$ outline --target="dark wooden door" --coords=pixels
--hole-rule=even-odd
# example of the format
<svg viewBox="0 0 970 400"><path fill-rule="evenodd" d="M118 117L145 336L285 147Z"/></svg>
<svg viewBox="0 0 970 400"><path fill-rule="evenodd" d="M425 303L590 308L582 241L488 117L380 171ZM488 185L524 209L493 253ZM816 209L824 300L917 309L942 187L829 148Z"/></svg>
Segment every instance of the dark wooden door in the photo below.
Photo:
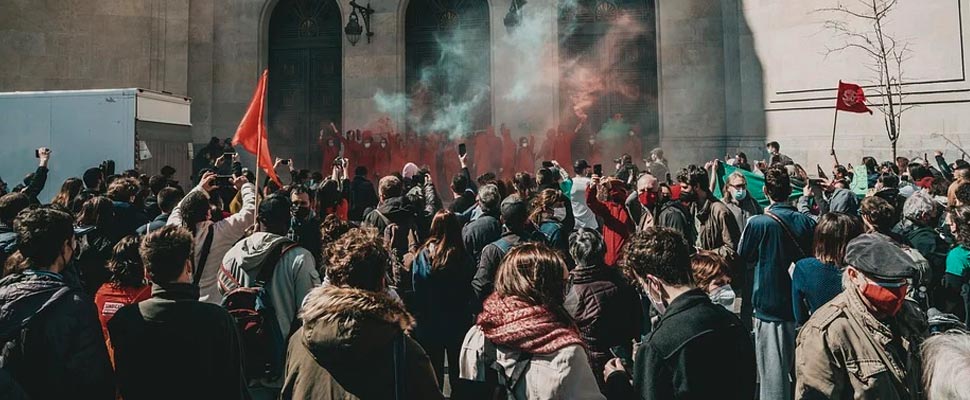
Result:
<svg viewBox="0 0 970 400"><path fill-rule="evenodd" d="M488 5L487 0L412 0L406 9L406 85L411 103L408 119L408 129L427 130L435 126L434 122L454 117L457 108L467 105L472 106L468 112L458 113L465 116L467 126L472 130L485 128L491 122L490 70L491 60Z"/></svg>
<svg viewBox="0 0 970 400"><path fill-rule="evenodd" d="M658 95L656 45L655 5L653 0L578 0L575 7L563 7L559 22L560 44L560 59L564 61L579 60L576 64L564 62L561 69L560 102L564 127L574 127L578 119L573 110L575 92L568 81L572 72L568 66L595 66L602 74L604 89L594 96L593 104L588 108L589 125L595 133L613 114L622 113L625 121L638 131L645 147L650 148L659 143ZM630 18L638 29L616 29L617 19L624 15Z"/></svg>
<svg viewBox="0 0 970 400"><path fill-rule="evenodd" d="M333 0L281 0L275 8L271 17L269 35L268 123L271 149L274 156L294 159L299 168L318 169L321 161L317 145L319 131L326 128L331 121L339 128L341 124L341 84L342 46L341 18L337 3Z"/></svg>

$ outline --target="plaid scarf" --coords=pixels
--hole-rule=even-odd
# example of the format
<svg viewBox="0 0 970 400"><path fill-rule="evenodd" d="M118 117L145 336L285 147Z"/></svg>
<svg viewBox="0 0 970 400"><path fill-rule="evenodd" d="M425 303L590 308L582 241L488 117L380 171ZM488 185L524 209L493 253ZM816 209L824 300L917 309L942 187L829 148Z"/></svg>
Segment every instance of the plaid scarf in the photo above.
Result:
<svg viewBox="0 0 970 400"><path fill-rule="evenodd" d="M575 327L561 321L549 310L545 306L532 305L517 297L509 297L501 298L494 293L483 303L483 311L478 317L477 324L481 329L486 338L498 346L508 347L524 352L535 354L548 354L568 346L576 344L586 347Z"/></svg>

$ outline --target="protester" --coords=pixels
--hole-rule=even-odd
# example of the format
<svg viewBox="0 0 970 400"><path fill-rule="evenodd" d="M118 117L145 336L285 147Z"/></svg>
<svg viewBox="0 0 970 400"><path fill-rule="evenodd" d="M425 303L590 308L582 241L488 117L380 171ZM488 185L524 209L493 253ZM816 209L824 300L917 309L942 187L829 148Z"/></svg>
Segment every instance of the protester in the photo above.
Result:
<svg viewBox="0 0 970 400"><path fill-rule="evenodd" d="M462 243L460 224L457 215L445 209L437 212L432 222L429 238L418 252L411 266L413 292L413 311L416 322L414 336L428 354L435 371L439 386L443 389L445 358L451 370L448 376L453 398L463 398L467 395L453 368L458 365L462 339L472 324L468 310L468 305L471 299L470 282L475 270L475 264Z"/></svg>
<svg viewBox="0 0 970 400"><path fill-rule="evenodd" d="M797 378L795 396L800 399L819 398L858 398L889 399L918 398L920 389L919 372L921 368L918 351L926 325L926 317L914 303L906 301L905 295L915 267L911 258L895 245L879 235L865 234L850 241L846 248L843 281L844 291L815 312L799 332L795 368Z"/></svg>
<svg viewBox="0 0 970 400"><path fill-rule="evenodd" d="M126 305L138 303L151 297L151 287L146 278L144 266L139 253L140 239L132 235L124 238L113 247L111 259L107 262L107 269L111 274L109 280L98 289L94 296L94 301L99 311L99 317L109 353L113 351L110 341L107 324L117 311Z"/></svg>
<svg viewBox="0 0 970 400"><path fill-rule="evenodd" d="M903 204L900 222L893 228L893 232L904 241L905 245L914 248L928 261L932 278L932 284L927 288L930 295L930 304L938 308L942 307L939 288L940 278L944 276L946 265L946 258L950 248L936 229L940 224L940 205L924 192L915 192Z"/></svg>
<svg viewBox="0 0 970 400"><path fill-rule="evenodd" d="M168 221L168 225L182 226L194 236L193 247L193 261L195 266L191 282L199 285L200 301L216 304L220 303L222 298L217 285L217 277L221 262L227 251L240 239L244 237L247 229L255 224L255 188L244 176L234 177L232 184L242 194L243 206L240 212L217 222L212 222L209 206L209 195L215 188L216 174L209 172L203 175L199 185L187 194L172 211Z"/></svg>
<svg viewBox="0 0 970 400"><path fill-rule="evenodd" d="M970 385L965 384L970 381L970 369L966 368L970 360L970 336L961 332L937 335L929 338L923 342L920 356L923 361L923 392L927 399L931 400L948 399L965 399L970 398Z"/></svg>
<svg viewBox="0 0 970 400"><path fill-rule="evenodd" d="M755 264L752 297L755 320L754 325L760 396L763 399L791 399L793 391L792 363L794 359L795 320L792 308L791 290L791 280L788 269L793 262L811 255L809 251L816 223L812 218L800 213L787 203L792 190L790 176L784 168L774 166L765 171L765 193L771 203L763 215L756 216L750 219L738 247L739 259Z"/></svg>
<svg viewBox="0 0 970 400"><path fill-rule="evenodd" d="M570 316L563 307L567 271L565 263L558 253L541 244L529 243L510 250L499 269L495 282L495 292L485 301L476 323L468 332L464 340L459 368L462 379L485 383L487 390L492 391L499 386L508 394L501 398L569 399L604 399L596 384L583 340Z"/></svg>
<svg viewBox="0 0 970 400"><path fill-rule="evenodd" d="M601 181L599 176L593 175L591 182L586 194L587 205L603 222L603 234L606 246L606 251L604 261L606 266L616 266L622 246L634 230L636 221L631 220L629 212L625 206L625 201L628 195L625 185L622 181L614 178L607 178L602 181L602 187L605 192L602 199L598 197Z"/></svg>
<svg viewBox="0 0 970 400"><path fill-rule="evenodd" d="M659 148L654 148L650 153L648 160L644 160L645 162L646 171L655 177L656 177L663 183L669 184L671 182L667 160L665 159L663 150Z"/></svg>
<svg viewBox="0 0 970 400"><path fill-rule="evenodd" d="M754 199L747 186L747 180L741 172L735 171L726 178L725 182L726 190L722 191L722 202L732 213L742 233L749 218L763 213L763 207Z"/></svg>
<svg viewBox="0 0 970 400"><path fill-rule="evenodd" d="M100 287L109 280L110 274L106 265L112 253L112 249L117 242L112 239L113 226L118 222L111 202L108 198L99 196L86 201L77 215L75 233L77 241L77 252L74 256L74 270L69 269L66 273L70 279L78 278L89 295L93 296Z"/></svg>
<svg viewBox="0 0 970 400"><path fill-rule="evenodd" d="M111 226L110 236L114 240L119 240L123 237L128 235L135 234L137 229L150 221L141 208L139 208L133 204L140 190L139 182L133 178L125 178L116 180L109 185L107 193L107 197L112 201L114 217L114 222Z"/></svg>
<svg viewBox="0 0 970 400"><path fill-rule="evenodd" d="M786 155L780 153L780 146L778 142L773 141L766 144L766 149L770 157L775 160L779 163L783 165L793 165L794 161ZM774 163L768 165L768 166L771 167Z"/></svg>
<svg viewBox="0 0 970 400"><path fill-rule="evenodd" d="M367 179L367 168L359 165L354 172L354 177L350 187L350 201L349 220L358 221L362 220L367 210L377 206L379 200L377 194L371 181Z"/></svg>
<svg viewBox="0 0 970 400"><path fill-rule="evenodd" d="M461 172L453 177L450 188L454 197L454 200L448 209L454 213L460 214L465 212L475 204L475 195L473 185L466 161L467 154L459 157L461 164Z"/></svg>
<svg viewBox="0 0 970 400"><path fill-rule="evenodd" d="M493 293L496 274L503 259L512 248L526 242L532 240L532 234L527 230L528 210L524 201L513 195L505 199L501 204L501 212L502 224L505 229L500 238L489 244L483 248L481 257L471 284L476 299L473 301L472 308L474 312L478 312L486 298Z"/></svg>
<svg viewBox="0 0 970 400"><path fill-rule="evenodd" d="M246 375L250 380L250 392L254 399L275 398L281 389L286 343L303 300L312 289L321 283L313 254L286 235L290 227L291 202L283 194L274 194L261 201L258 210L258 231L235 244L224 256L218 275L219 288L224 304L230 304L233 291L240 288L261 288L268 302L265 306L272 311L265 314L272 318L272 326L264 326L265 330L272 332L269 353L275 355L275 359L261 360L271 366L268 371L256 376ZM255 359L252 354L263 349L244 349L247 361Z"/></svg>
<svg viewBox="0 0 970 400"><path fill-rule="evenodd" d="M174 209L185 195L179 188L167 187L159 191L157 195L157 203L160 213L150 222L140 227L135 231L137 235L142 236L159 229L166 225L171 214Z"/></svg>
<svg viewBox="0 0 970 400"><path fill-rule="evenodd" d="M58 193L52 200L50 204L59 206L69 210L69 202L79 194L83 187L83 183L80 179L71 177L65 180Z"/></svg>
<svg viewBox="0 0 970 400"><path fill-rule="evenodd" d="M35 209L21 213L14 221L14 230L19 238L19 252L10 273L0 281L0 339L3 349L0 353L0 374L10 378L9 385L19 386L20 396L36 400L77 398L110 400L114 398L115 388L111 366L98 319L98 312L89 295L66 281L63 274L73 256L75 243L71 216L66 213L50 209Z"/></svg>
<svg viewBox="0 0 970 400"><path fill-rule="evenodd" d="M196 240L191 232L177 225L169 225L145 236L138 251L153 283L150 299L120 308L108 324L114 355L120 393L127 400L173 398L220 398L249 399L243 370L241 339L232 318L222 307L200 301L199 287L193 284L193 244ZM161 385L157 382L170 382Z"/></svg>
<svg viewBox="0 0 970 400"><path fill-rule="evenodd" d="M694 165L690 165L678 174L677 179L681 188L680 202L689 203L694 220L695 230L697 234L696 249L701 250L711 250L723 257L728 263L733 263L736 257L736 249L737 243L740 238L740 229L737 224L734 216L726 206L715 198L709 188L709 179L707 170ZM736 275L733 270L731 275Z"/></svg>
<svg viewBox="0 0 970 400"><path fill-rule="evenodd" d="M4 267L8 258L16 252L18 247L18 239L16 231L14 228L14 221L18 214L29 206L30 202L29 198L25 195L21 193L8 193L0 197L0 271L0 276L4 276L8 273Z"/></svg>
<svg viewBox="0 0 970 400"><path fill-rule="evenodd" d="M949 212L949 228L955 237L957 245L950 250L946 258L946 266L942 286L944 302L944 311L955 314L965 323L970 322L970 296L967 292L966 285L970 284L970 206L962 206Z"/></svg>
<svg viewBox="0 0 970 400"><path fill-rule="evenodd" d="M655 226L670 228L682 234L687 241L691 252L695 251L693 245L696 241L697 235L690 210L678 199L672 199L672 188L666 184L660 184L660 199L658 205L658 209Z"/></svg>
<svg viewBox="0 0 970 400"><path fill-rule="evenodd" d="M803 258L795 263L791 281L792 304L796 325L802 326L816 310L842 292L842 276L845 265L844 261L847 243L863 233L861 221L856 217L841 213L829 213L821 216L815 229L813 244L813 257Z"/></svg>
<svg viewBox="0 0 970 400"><path fill-rule="evenodd" d="M288 228L284 234L290 239L294 241L302 248L310 252L315 258L319 257L322 251L322 239L320 231L320 226L321 220L317 213L318 209L318 202L311 201L311 191L303 185L298 185L291 188L289 192L289 197L291 208L287 210L290 215Z"/></svg>
<svg viewBox="0 0 970 400"><path fill-rule="evenodd" d="M569 235L575 227L575 221L572 208L569 199L560 191L556 189L543 189L535 198L532 204L532 209L529 219L546 245L560 252L561 256L567 260L567 265L572 265L569 255Z"/></svg>
<svg viewBox="0 0 970 400"><path fill-rule="evenodd" d="M608 361L614 357L611 352L619 347L621 354L632 354L632 342L639 337L641 325L640 299L637 293L627 282L617 268L607 268L604 264L605 246L602 236L595 230L588 228L581 228L569 237L569 252L576 265L569 275L569 288L564 300L564 306L575 322L584 341L588 345L591 367L601 390L605 390L605 383L601 374L595 372L603 371Z"/></svg>
<svg viewBox="0 0 970 400"><path fill-rule="evenodd" d="M604 373L610 399L754 399L756 380L755 359L749 335L739 319L721 306L714 304L705 292L695 286L688 257L688 246L682 235L672 229L654 227L634 234L627 243L621 268L626 275L641 287L661 316L653 330L638 349L633 366L625 367L620 359L614 359L609 362ZM627 370L633 368L632 384Z"/></svg>
<svg viewBox="0 0 970 400"><path fill-rule="evenodd" d="M378 207L365 216L361 226L374 228L385 235L385 240L390 239L388 244L394 249L397 257L402 258L409 249L408 237L412 232L417 232L415 209L412 205L404 196L404 183L395 176L386 176L380 180L378 189L380 202ZM387 228L393 225L392 230ZM393 232L393 238L389 237Z"/></svg>
<svg viewBox="0 0 970 400"><path fill-rule="evenodd" d="M715 252L707 250L701 250L690 257L692 276L696 287L706 292L713 302L722 306L726 309L732 312L736 312L735 301L737 297L731 285L732 280L729 274L729 268L728 264L724 258Z"/></svg>
<svg viewBox="0 0 970 400"><path fill-rule="evenodd" d="M648 173L643 173L636 181L636 191L629 194L625 202L626 207L632 220L636 223L637 230L642 230L656 225L656 217L655 213L658 207L660 195L660 188L656 178Z"/></svg>
<svg viewBox="0 0 970 400"><path fill-rule="evenodd" d="M472 258L476 266L479 261L485 246L499 239L502 234L502 224L500 220L500 205L501 197L497 186L493 184L486 184L481 187L477 196L477 205L481 213L477 218L466 224L461 228L461 234L464 247Z"/></svg>
<svg viewBox="0 0 970 400"><path fill-rule="evenodd" d="M38 166L35 172L30 175L29 182L25 181L25 188L21 191L29 198L31 205L41 205L38 197L45 187L49 171L48 166L51 155L51 149L42 147L36 150L36 154L38 158Z"/></svg>
<svg viewBox="0 0 970 400"><path fill-rule="evenodd" d="M414 324L414 319L399 301L389 296L385 290L392 257L379 236L360 229L353 229L330 246L327 274L329 285L314 289L308 296L300 315L302 326L294 332L289 342L286 372L280 399L342 399L349 398L372 399L442 399L429 358L417 342L406 334Z"/></svg>
<svg viewBox="0 0 970 400"><path fill-rule="evenodd" d="M586 197L587 189L591 183L590 177L592 168L586 160L580 159L575 162L573 167L575 175L572 179L572 185L568 195L571 201L574 217L576 221L576 228L583 228L598 229L598 224L596 217L589 208L586 203Z"/></svg>

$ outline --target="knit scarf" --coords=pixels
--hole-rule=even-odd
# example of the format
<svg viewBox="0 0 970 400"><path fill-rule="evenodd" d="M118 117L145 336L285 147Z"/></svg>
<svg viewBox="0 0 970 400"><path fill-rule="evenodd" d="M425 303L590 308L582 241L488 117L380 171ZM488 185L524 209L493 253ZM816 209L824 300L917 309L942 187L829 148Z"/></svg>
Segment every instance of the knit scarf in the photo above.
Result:
<svg viewBox="0 0 970 400"><path fill-rule="evenodd" d="M496 294L492 294L483 304L483 311L478 315L477 323L486 338L496 345L515 349L519 351L535 354L549 354L570 345L576 344L586 346L576 328L558 320L554 314L545 307L530 304L517 297L509 297L501 298Z"/></svg>

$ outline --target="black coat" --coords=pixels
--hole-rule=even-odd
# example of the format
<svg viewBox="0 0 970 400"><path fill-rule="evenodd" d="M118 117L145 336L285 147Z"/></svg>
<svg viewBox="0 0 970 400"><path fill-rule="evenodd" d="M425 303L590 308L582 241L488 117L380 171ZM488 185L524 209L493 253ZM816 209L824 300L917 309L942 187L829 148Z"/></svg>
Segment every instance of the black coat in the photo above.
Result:
<svg viewBox="0 0 970 400"><path fill-rule="evenodd" d="M125 400L154 399L244 399L249 397L243 370L242 346L237 328L232 318L225 309L217 305L199 302L199 289L191 284L172 283L163 285L153 284L151 299L121 308L107 324L113 346L119 388Z"/></svg>
<svg viewBox="0 0 970 400"><path fill-rule="evenodd" d="M86 293L93 298L94 295L101 286L110 279L111 274L107 269L106 265L112 254L113 247L116 243L104 230L94 227L77 227L74 232L78 243L78 250L74 256L75 260L74 268L68 275L75 274L80 280Z"/></svg>
<svg viewBox="0 0 970 400"><path fill-rule="evenodd" d="M372 182L361 176L355 176L350 185L349 213L349 219L353 221L359 221L363 220L365 210L376 207L379 200L374 186Z"/></svg>
<svg viewBox="0 0 970 400"><path fill-rule="evenodd" d="M0 281L0 342L6 342L10 347L2 349L3 367L32 399L114 399L115 389L111 367L96 307L92 299L77 288L68 285L61 275L41 271L11 274ZM58 298L47 304L62 288L68 288Z"/></svg>
<svg viewBox="0 0 970 400"><path fill-rule="evenodd" d="M751 338L739 319L723 307L713 303L707 295L698 288L683 294L670 303L650 334L638 350L633 379L635 394L631 392L629 382L624 374L614 373L608 379L608 399L742 399L749 400L754 398L756 379L755 355Z"/></svg>
<svg viewBox="0 0 970 400"><path fill-rule="evenodd" d="M391 224L397 225L397 232L395 233L394 242L390 245L396 252L399 259L403 259L404 254L408 252L408 236L416 227L414 206L404 197L394 197L386 200L375 209L366 215L362 222L362 226L376 228L380 233L384 233L386 228Z"/></svg>
<svg viewBox="0 0 970 400"><path fill-rule="evenodd" d="M565 297L564 306L573 317L589 350L591 366L598 383L602 386L603 369L608 361L614 357L610 351L613 346L623 346L629 355L632 341L640 335L642 313L640 299L633 287L627 283L625 279L617 269L600 266L577 266L570 274L570 287Z"/></svg>
<svg viewBox="0 0 970 400"><path fill-rule="evenodd" d="M462 239L466 250L472 258L476 266L480 260L484 247L500 238L502 234L502 225L497 216L485 214L467 224L462 229Z"/></svg>
<svg viewBox="0 0 970 400"><path fill-rule="evenodd" d="M506 246L510 248L531 240L531 237L527 237L513 232L505 232L499 239L484 248L474 276L471 283L476 298L472 301L472 312L477 313L481 311L482 304L487 297L493 293L496 274L499 266L503 258L507 252L500 248L498 244L499 241L504 241Z"/></svg>

